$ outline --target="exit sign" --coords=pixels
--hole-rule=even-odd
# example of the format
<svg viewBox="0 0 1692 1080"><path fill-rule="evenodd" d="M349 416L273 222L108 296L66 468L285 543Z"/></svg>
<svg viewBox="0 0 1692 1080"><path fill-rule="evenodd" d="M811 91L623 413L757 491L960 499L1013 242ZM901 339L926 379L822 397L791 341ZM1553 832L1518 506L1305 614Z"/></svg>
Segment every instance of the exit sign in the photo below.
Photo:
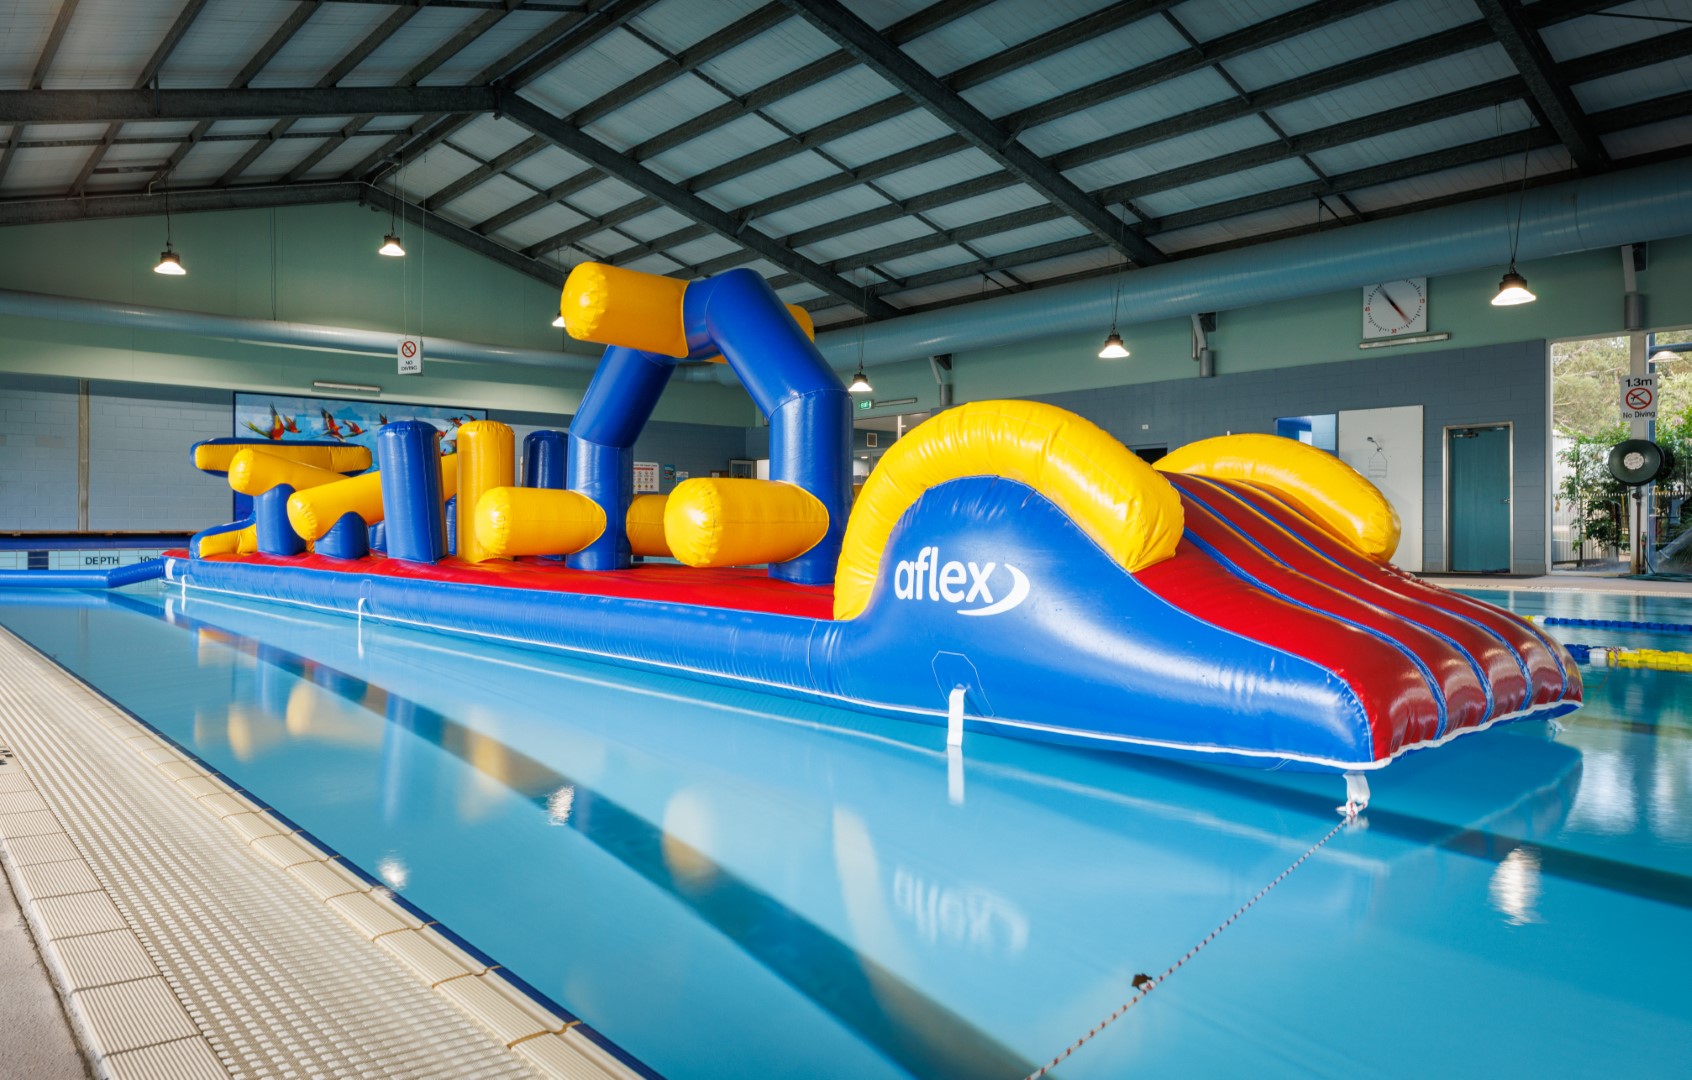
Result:
<svg viewBox="0 0 1692 1080"><path fill-rule="evenodd" d="M872 400L865 398L858 401L858 409L861 411L866 411L872 408L873 402Z"/></svg>

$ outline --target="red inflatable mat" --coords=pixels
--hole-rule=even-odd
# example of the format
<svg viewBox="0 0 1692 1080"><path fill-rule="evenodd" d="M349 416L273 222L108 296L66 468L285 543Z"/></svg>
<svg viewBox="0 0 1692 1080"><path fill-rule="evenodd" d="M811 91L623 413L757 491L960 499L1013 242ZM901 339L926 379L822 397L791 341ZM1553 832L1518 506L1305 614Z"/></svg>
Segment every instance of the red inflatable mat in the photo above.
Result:
<svg viewBox="0 0 1692 1080"><path fill-rule="evenodd" d="M255 554L207 556L207 561L299 568L363 576L379 576L634 599L823 619L832 619L833 586L805 586L771 579L763 569L730 568L700 569L671 564L647 564L625 570L589 572L569 569L559 562L538 559L496 560L474 565L452 558L433 564L399 561L377 554L353 562L309 554L290 558Z"/></svg>

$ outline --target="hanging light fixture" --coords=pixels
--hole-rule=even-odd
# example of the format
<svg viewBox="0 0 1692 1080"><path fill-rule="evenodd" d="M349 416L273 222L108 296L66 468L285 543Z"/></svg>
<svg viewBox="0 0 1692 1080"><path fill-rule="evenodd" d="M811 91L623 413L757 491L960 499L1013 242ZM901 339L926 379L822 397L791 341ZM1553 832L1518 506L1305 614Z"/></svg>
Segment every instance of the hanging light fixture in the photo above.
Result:
<svg viewBox="0 0 1692 1080"><path fill-rule="evenodd" d="M553 318L551 325L555 328L566 328L566 323L564 318L561 313Z"/></svg>
<svg viewBox="0 0 1692 1080"><path fill-rule="evenodd" d="M1103 346L1097 355L1102 359L1118 359L1130 357L1130 353L1117 330L1117 325L1123 276L1127 268L1127 259L1125 255L1115 278L1111 327ZM1125 209L1124 207L1122 228L1126 232Z"/></svg>
<svg viewBox="0 0 1692 1080"><path fill-rule="evenodd" d="M1518 272L1516 265L1516 255L1519 245L1522 211L1525 200L1525 187L1527 179L1529 147L1524 145L1522 177L1513 229L1510 220L1506 201L1506 225L1510 240L1510 254L1508 268L1501 280L1496 294L1490 302L1492 306L1514 306L1534 302L1538 297L1528 289L1525 277ZM1497 110L1499 130L1502 138L1502 105L1498 105Z"/></svg>
<svg viewBox="0 0 1692 1080"><path fill-rule="evenodd" d="M864 369L864 359L865 337L867 330L869 289L868 278L866 270L863 285L863 316L860 325L860 333L858 345L858 365L854 376L847 388L849 393L860 394L873 394L873 386L867 378Z"/></svg>
<svg viewBox="0 0 1692 1080"><path fill-rule="evenodd" d="M167 234L167 245L154 269L155 273L167 276L186 276L187 272L178 254L174 252L172 242L170 207L168 189L164 193Z"/></svg>
<svg viewBox="0 0 1692 1080"><path fill-rule="evenodd" d="M406 252L400 240L397 227L397 217L398 201L390 204L390 227L378 249L378 254L391 257L405 257ZM396 186L396 198L403 198L403 188Z"/></svg>
<svg viewBox="0 0 1692 1080"><path fill-rule="evenodd" d="M378 254L391 257L403 257L406 253L397 236L390 232L384 236L384 241L378 249Z"/></svg>

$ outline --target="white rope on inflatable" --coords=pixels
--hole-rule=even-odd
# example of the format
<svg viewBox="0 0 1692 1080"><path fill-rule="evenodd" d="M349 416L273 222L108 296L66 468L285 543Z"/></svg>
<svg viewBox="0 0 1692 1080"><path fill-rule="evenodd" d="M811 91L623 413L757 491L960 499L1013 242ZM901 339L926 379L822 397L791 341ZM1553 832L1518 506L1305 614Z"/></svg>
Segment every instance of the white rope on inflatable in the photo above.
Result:
<svg viewBox="0 0 1692 1080"><path fill-rule="evenodd" d="M1357 821L1359 813L1367 806L1367 786L1363 785L1363 798L1359 801L1350 782L1352 774L1348 774L1348 802L1338 810L1344 818L1288 866L1171 965L1155 977L1140 974L1131 979L1137 993L1079 1038L1046 1064L1027 1076L1024 1080L1039 1080L1141 1001L1209 944L1338 834Z"/></svg>

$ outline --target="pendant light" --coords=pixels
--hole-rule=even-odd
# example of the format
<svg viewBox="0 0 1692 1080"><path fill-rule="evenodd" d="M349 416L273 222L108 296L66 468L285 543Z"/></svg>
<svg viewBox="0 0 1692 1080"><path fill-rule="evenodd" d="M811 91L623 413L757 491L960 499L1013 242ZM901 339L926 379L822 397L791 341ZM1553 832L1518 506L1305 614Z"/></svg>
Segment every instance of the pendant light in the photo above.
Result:
<svg viewBox="0 0 1692 1080"><path fill-rule="evenodd" d="M1521 188L1518 193L1516 213L1512 229L1506 200L1506 225L1510 240L1510 254L1508 268L1501 280L1496 294L1490 302L1492 306L1514 306L1534 302L1538 297L1528 289L1526 278L1517 271L1516 256L1519 245L1522 211L1525 200L1525 188L1527 180L1529 146L1524 146ZM1499 130L1502 139L1502 105L1498 105L1497 110ZM1528 130L1531 140L1531 125Z"/></svg>
<svg viewBox="0 0 1692 1080"><path fill-rule="evenodd" d="M866 270L863 286L863 311L858 346L858 365L854 376L847 389L850 394L873 394L873 386L867 378L864 369L864 357L865 337L867 330L869 289L868 278Z"/></svg>
<svg viewBox="0 0 1692 1080"><path fill-rule="evenodd" d="M155 273L167 276L186 276L187 272L178 254L174 252L172 242L170 207L168 188L164 193L165 212L167 231L167 241L165 250L161 254L159 260L153 269Z"/></svg>
<svg viewBox="0 0 1692 1080"><path fill-rule="evenodd" d="M378 254L390 257L404 257L406 252L401 242L397 225L397 212L400 200L404 198L404 188L396 183L395 188L395 201L390 204L390 227L378 249ZM400 168L400 164L396 159L396 168Z"/></svg>
<svg viewBox="0 0 1692 1080"><path fill-rule="evenodd" d="M561 313L553 318L551 325L555 328L566 328L566 323L564 318Z"/></svg>
<svg viewBox="0 0 1692 1080"><path fill-rule="evenodd" d="M406 253L397 236L390 232L384 236L383 244L378 248L378 254L391 257L403 257Z"/></svg>
<svg viewBox="0 0 1692 1080"><path fill-rule="evenodd" d="M1128 261L1124 254L1121 266L1115 276L1112 318L1110 330L1098 355L1099 359L1118 359L1130 357L1130 353L1117 330L1117 325L1122 284ZM1123 231L1126 232L1125 207L1123 208Z"/></svg>

